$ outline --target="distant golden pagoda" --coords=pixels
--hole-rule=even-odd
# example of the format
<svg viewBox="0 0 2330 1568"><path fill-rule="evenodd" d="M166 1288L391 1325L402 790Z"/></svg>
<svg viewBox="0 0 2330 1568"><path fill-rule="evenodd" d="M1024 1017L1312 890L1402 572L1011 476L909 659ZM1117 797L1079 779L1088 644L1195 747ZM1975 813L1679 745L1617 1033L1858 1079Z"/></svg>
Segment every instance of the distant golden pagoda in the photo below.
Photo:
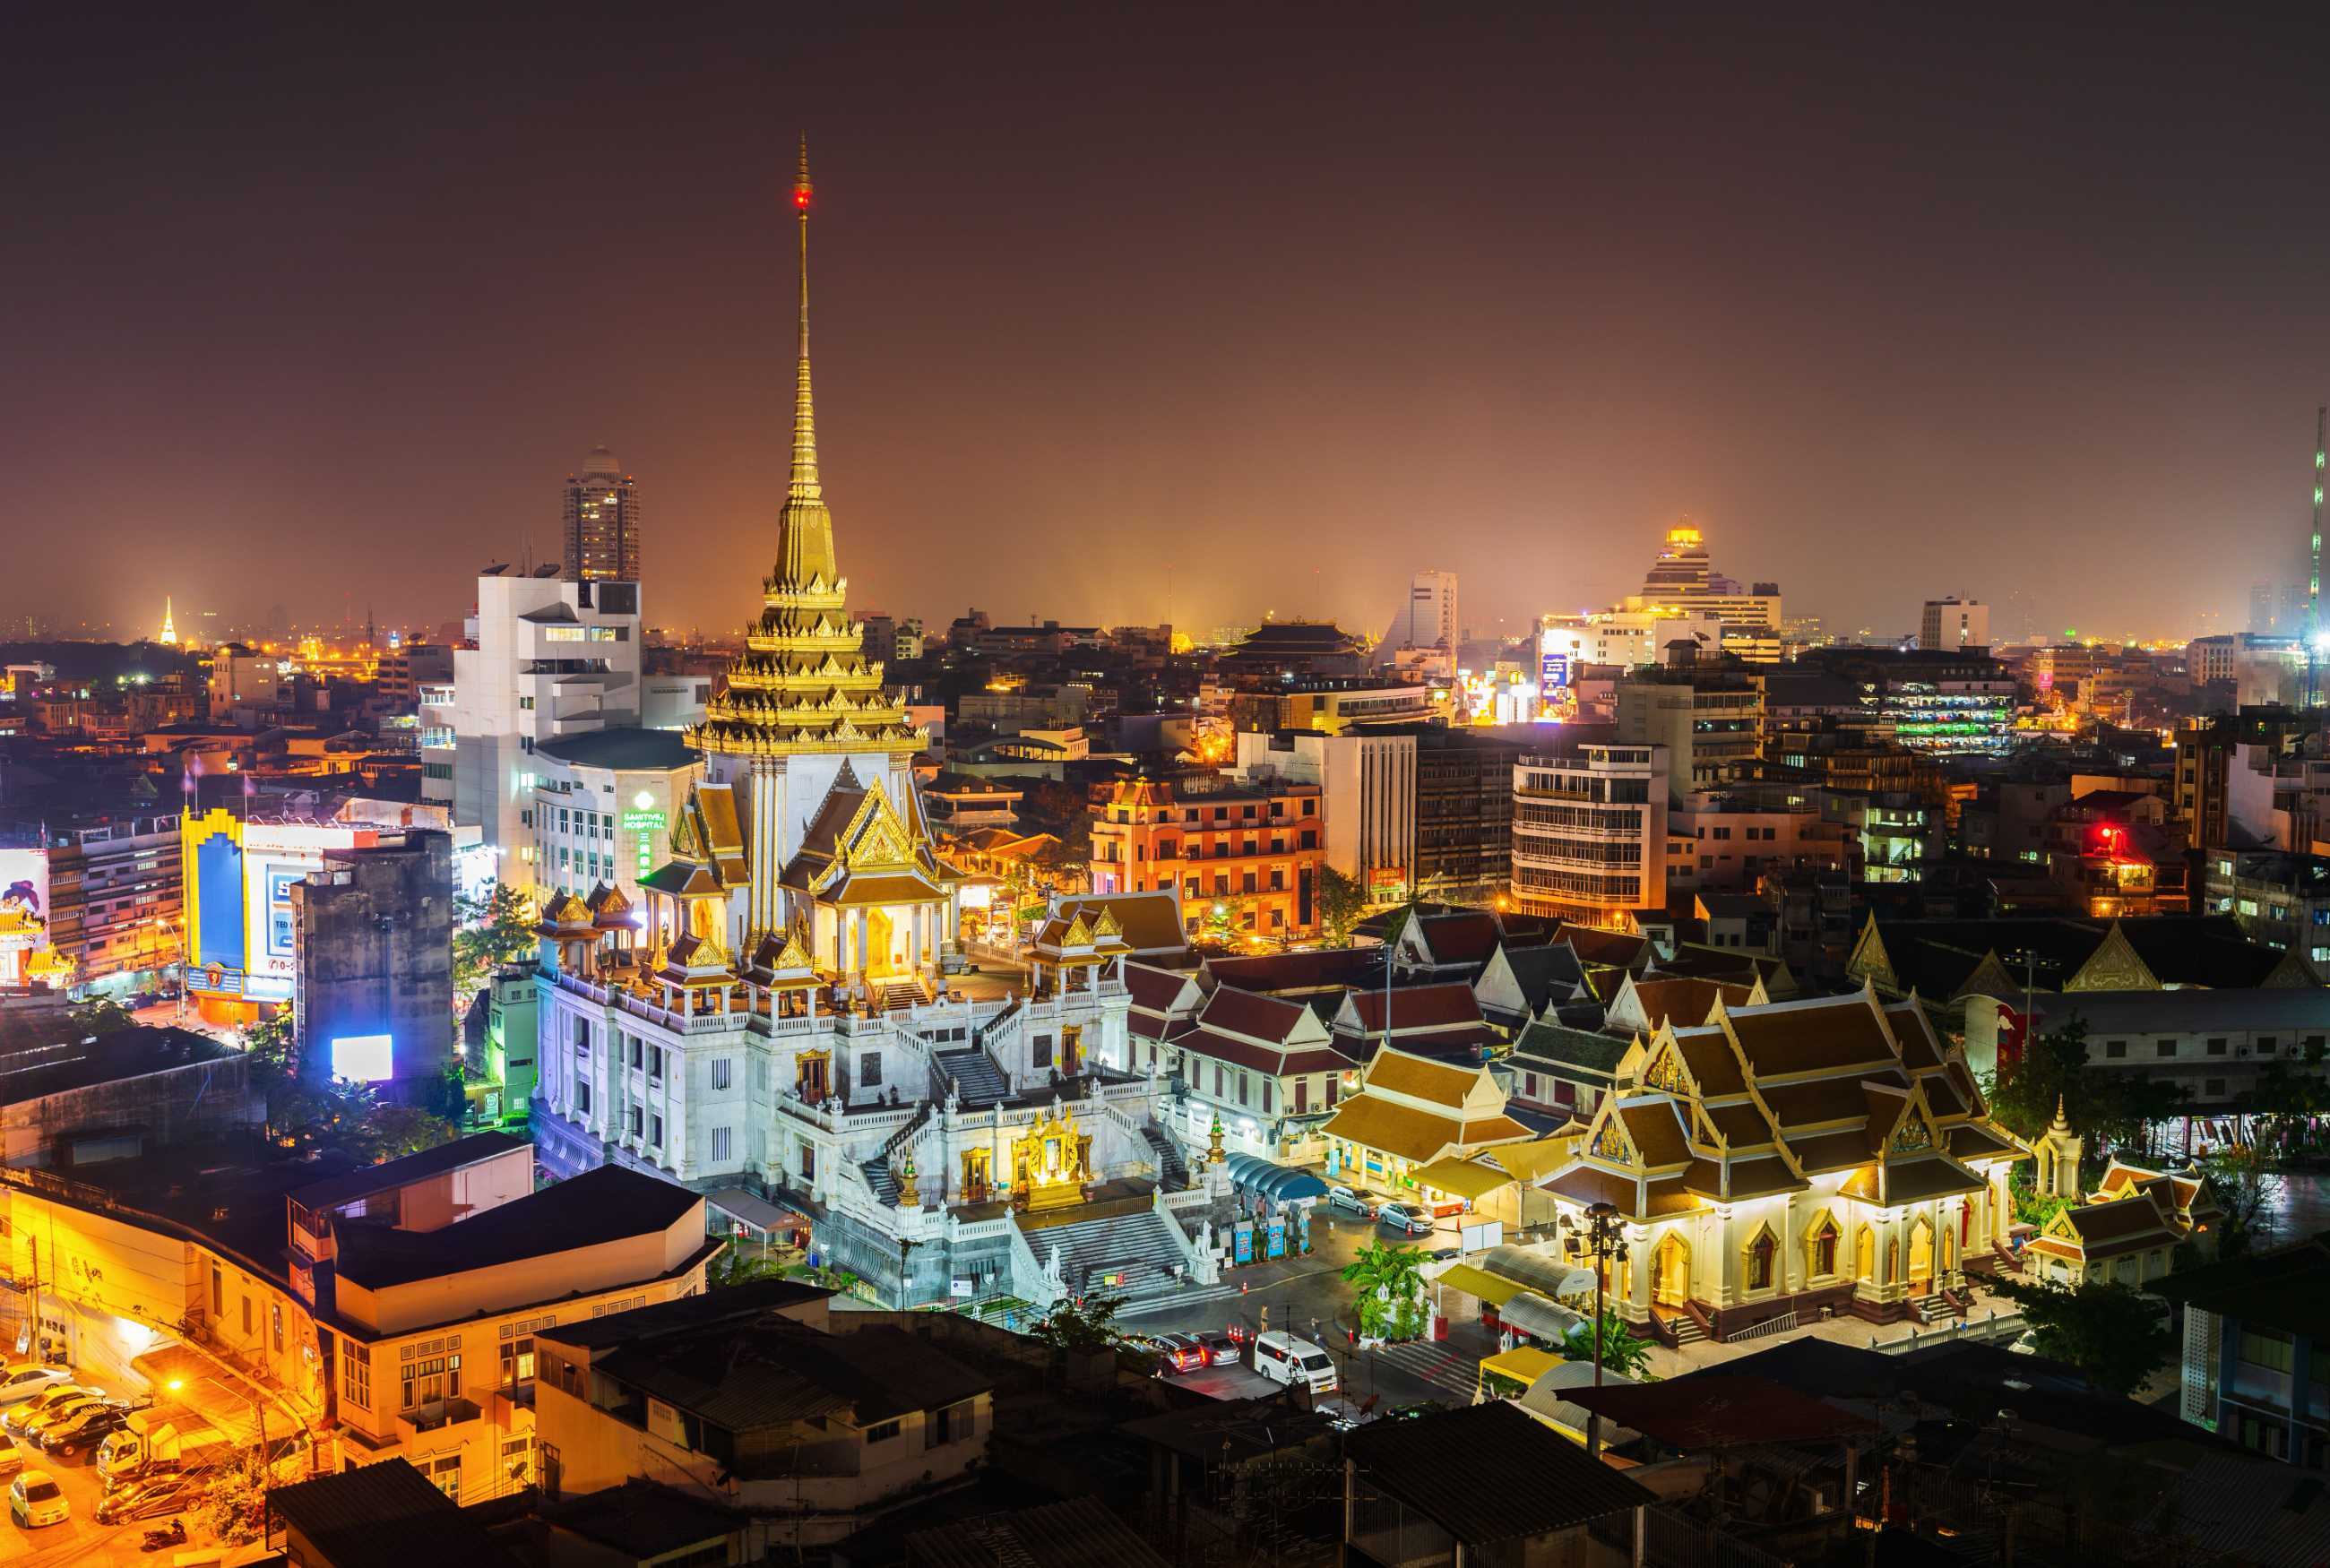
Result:
<svg viewBox="0 0 2330 1568"><path fill-rule="evenodd" d="M706 720L687 732L687 740L709 755L764 758L815 752L912 756L927 745L928 732L909 723L905 708L882 686L882 665L865 656L862 628L847 612L847 580L838 573L830 513L822 496L817 457L809 339L808 227L811 189L804 142L793 196L800 224L800 287L793 449L788 495L781 515L779 560L763 584L763 610L727 674L725 691L707 705Z"/></svg>
<svg viewBox="0 0 2330 1568"><path fill-rule="evenodd" d="M161 626L158 640L161 646L175 646L179 640L175 626L173 596L166 595L166 609L164 620Z"/></svg>

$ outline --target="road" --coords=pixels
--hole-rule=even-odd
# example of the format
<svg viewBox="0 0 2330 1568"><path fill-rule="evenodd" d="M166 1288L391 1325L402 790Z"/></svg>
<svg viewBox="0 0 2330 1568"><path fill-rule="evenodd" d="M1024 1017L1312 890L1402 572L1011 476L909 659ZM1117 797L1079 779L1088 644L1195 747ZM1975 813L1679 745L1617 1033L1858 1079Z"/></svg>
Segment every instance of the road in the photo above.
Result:
<svg viewBox="0 0 2330 1568"><path fill-rule="evenodd" d="M1321 1343L1337 1359L1342 1389L1356 1403L1385 1408L1425 1402L1467 1405L1473 1401L1478 1360L1496 1347L1477 1323L1453 1324L1450 1338L1359 1351L1351 1343L1350 1289L1340 1278L1342 1270L1368 1241L1400 1239L1369 1222L1313 1210L1312 1256L1277 1260L1227 1270L1218 1286L1189 1288L1178 1296L1122 1317L1125 1329L1146 1334L1240 1327L1250 1334L1266 1328L1290 1331ZM1443 1220L1434 1235L1407 1238L1429 1251L1456 1244L1456 1220ZM1209 1390L1234 1398L1233 1389Z"/></svg>

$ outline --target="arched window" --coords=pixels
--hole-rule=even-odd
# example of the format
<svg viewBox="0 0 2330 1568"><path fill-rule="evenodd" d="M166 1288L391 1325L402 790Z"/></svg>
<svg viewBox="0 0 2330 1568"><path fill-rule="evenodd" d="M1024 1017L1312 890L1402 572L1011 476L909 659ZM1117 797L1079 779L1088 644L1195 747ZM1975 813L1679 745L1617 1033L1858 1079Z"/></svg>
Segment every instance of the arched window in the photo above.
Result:
<svg viewBox="0 0 2330 1568"><path fill-rule="evenodd" d="M1815 1278L1835 1274L1841 1234L1832 1216L1823 1213L1806 1237L1807 1271Z"/></svg>
<svg viewBox="0 0 2330 1568"><path fill-rule="evenodd" d="M1769 1289L1773 1285L1777 1245L1768 1227L1761 1229L1748 1245L1747 1252L1748 1289Z"/></svg>
<svg viewBox="0 0 2330 1568"><path fill-rule="evenodd" d="M1858 1230L1856 1237L1856 1275L1861 1281L1873 1281L1877 1259L1877 1248L1876 1234L1871 1224L1864 1223Z"/></svg>

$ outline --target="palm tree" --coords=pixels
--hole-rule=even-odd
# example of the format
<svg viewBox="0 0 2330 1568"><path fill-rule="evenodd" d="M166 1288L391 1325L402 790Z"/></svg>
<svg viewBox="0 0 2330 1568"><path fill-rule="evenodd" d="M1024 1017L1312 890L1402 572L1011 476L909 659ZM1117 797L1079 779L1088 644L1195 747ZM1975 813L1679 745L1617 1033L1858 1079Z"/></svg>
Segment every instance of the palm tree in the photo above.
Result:
<svg viewBox="0 0 2330 1568"><path fill-rule="evenodd" d="M1426 1256L1421 1248L1374 1241L1363 1245L1352 1261L1341 1272L1341 1279L1354 1286L1354 1299L1360 1332L1371 1337L1405 1340L1419 1334L1424 1323L1422 1265Z"/></svg>

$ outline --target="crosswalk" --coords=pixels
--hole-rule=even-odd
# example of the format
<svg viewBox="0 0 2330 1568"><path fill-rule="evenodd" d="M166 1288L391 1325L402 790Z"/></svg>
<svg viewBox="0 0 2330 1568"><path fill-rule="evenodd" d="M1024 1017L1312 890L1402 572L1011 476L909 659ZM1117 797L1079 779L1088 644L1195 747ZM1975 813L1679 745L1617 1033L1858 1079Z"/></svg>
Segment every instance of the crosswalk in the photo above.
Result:
<svg viewBox="0 0 2330 1568"><path fill-rule="evenodd" d="M1380 1365L1397 1368L1467 1403L1474 1397L1478 1380L1478 1360L1444 1344L1426 1340L1387 1346L1371 1353Z"/></svg>

